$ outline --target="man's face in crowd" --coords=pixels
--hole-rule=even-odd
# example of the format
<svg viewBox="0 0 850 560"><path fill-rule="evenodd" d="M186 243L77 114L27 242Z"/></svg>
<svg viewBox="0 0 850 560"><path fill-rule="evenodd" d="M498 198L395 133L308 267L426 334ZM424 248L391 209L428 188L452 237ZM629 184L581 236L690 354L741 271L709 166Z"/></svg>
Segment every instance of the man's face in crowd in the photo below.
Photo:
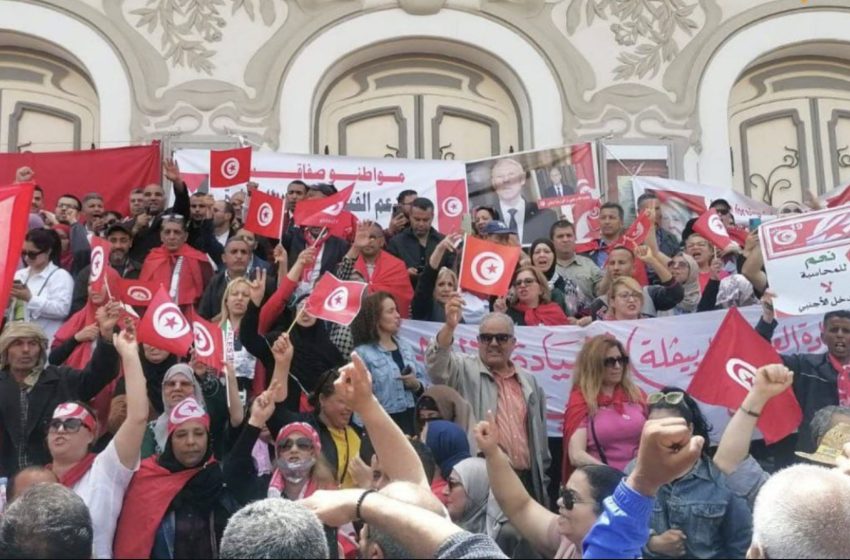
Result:
<svg viewBox="0 0 850 560"><path fill-rule="evenodd" d="M129 203L131 216L135 217L145 212L145 197L143 192L134 192L130 194L130 198Z"/></svg>
<svg viewBox="0 0 850 560"><path fill-rule="evenodd" d="M161 213L165 208L165 194L163 189L160 185L152 184L145 187L143 196L146 209L153 214Z"/></svg>
<svg viewBox="0 0 850 560"><path fill-rule="evenodd" d="M830 354L841 360L850 357L850 319L838 317L831 317L824 325L823 329L822 340L827 347Z"/></svg>
<svg viewBox="0 0 850 560"><path fill-rule="evenodd" d="M361 251L364 256L368 258L371 258L378 254L384 248L385 240L382 228L377 224L373 224L370 229L369 240L368 244Z"/></svg>
<svg viewBox="0 0 850 560"><path fill-rule="evenodd" d="M58 220L63 221L67 221L67 211L70 209L79 211L80 207L77 201L71 198L67 197L60 197L58 201L55 214L56 214Z"/></svg>
<svg viewBox="0 0 850 560"><path fill-rule="evenodd" d="M161 236L161 241L168 251L173 252L178 251L187 240L187 234L182 224L175 221L167 221L162 223Z"/></svg>
<svg viewBox="0 0 850 560"><path fill-rule="evenodd" d="M698 265L702 267L707 266L712 260L714 251L713 251L709 242L704 238L698 235L692 235L688 237L685 246L685 252L695 259Z"/></svg>
<svg viewBox="0 0 850 560"><path fill-rule="evenodd" d="M92 221L103 216L104 210L103 200L97 198L93 198L84 202L82 210L84 216L90 221Z"/></svg>
<svg viewBox="0 0 850 560"><path fill-rule="evenodd" d="M36 213L43 209L43 192L39 190L34 190L33 195L31 206L31 212Z"/></svg>
<svg viewBox="0 0 850 560"><path fill-rule="evenodd" d="M8 362L11 370L25 371L36 367L41 351L41 347L38 339L21 337L12 341L7 350Z"/></svg>
<svg viewBox="0 0 850 560"><path fill-rule="evenodd" d="M493 188L500 199L507 202L512 202L520 198L522 189L525 183L525 171L519 163L513 160L508 159L506 160L501 160L494 165L491 172L491 180Z"/></svg>
<svg viewBox="0 0 850 560"><path fill-rule="evenodd" d="M616 237L621 232L623 224L618 211L616 208L605 208L601 210L599 219L601 234L608 238Z"/></svg>
<svg viewBox="0 0 850 560"><path fill-rule="evenodd" d="M107 239L111 246L110 255L110 263L114 265L119 265L123 264L132 245L132 239L127 233L120 231L113 231Z"/></svg>
<svg viewBox="0 0 850 560"><path fill-rule="evenodd" d="M213 222L215 227L221 227L233 219L233 215L227 212L226 211L226 203L223 201L215 201L213 205Z"/></svg>
<svg viewBox="0 0 850 560"><path fill-rule="evenodd" d="M236 232L236 236L242 238L249 246L252 252L257 248L257 242L254 233L249 231L245 229L241 229Z"/></svg>
<svg viewBox="0 0 850 560"><path fill-rule="evenodd" d="M639 208L639 211L641 214L645 212L645 210L650 209L654 212L652 214L654 222L657 227L661 227L662 221L662 213L660 201L657 199L648 199L643 202Z"/></svg>
<svg viewBox="0 0 850 560"><path fill-rule="evenodd" d="M287 209L291 211L295 209L297 202L305 198L307 191L306 187L304 185L297 183L290 183L287 188L286 201Z"/></svg>
<svg viewBox="0 0 850 560"><path fill-rule="evenodd" d="M428 235L433 221L434 215L433 209L425 210L414 207L411 211L410 219L412 231L416 237L422 238Z"/></svg>
<svg viewBox="0 0 850 560"><path fill-rule="evenodd" d="M575 233L572 227L555 228L552 241L555 247L557 255L568 258L575 255Z"/></svg>
<svg viewBox="0 0 850 560"><path fill-rule="evenodd" d="M230 202L233 207L235 216L241 216L246 196L244 192L241 191L236 193L230 198Z"/></svg>
<svg viewBox="0 0 850 560"><path fill-rule="evenodd" d="M205 196L192 196L190 199L190 216L193 221L204 221L207 217L207 202Z"/></svg>
<svg viewBox="0 0 850 560"><path fill-rule="evenodd" d="M419 196L416 194L409 194L402 198L401 202L398 204L400 209L405 216L409 219L411 214L412 206L413 201Z"/></svg>
<svg viewBox="0 0 850 560"><path fill-rule="evenodd" d="M623 276L632 276L634 269L634 259L631 253L627 249L619 248L611 251L606 265L610 271L613 278L617 278Z"/></svg>
<svg viewBox="0 0 850 560"><path fill-rule="evenodd" d="M231 276L241 276L245 274L251 259L251 250L248 244L243 241L233 241L227 245L227 247L222 256L222 261Z"/></svg>
<svg viewBox="0 0 850 560"><path fill-rule="evenodd" d="M479 335L505 335L509 337L505 342L501 342L491 337L489 342L482 342L479 338L479 356L483 363L490 368L495 368L504 367L510 359L516 344L516 340L511 332L511 328L505 321L498 318L492 318L480 324Z"/></svg>

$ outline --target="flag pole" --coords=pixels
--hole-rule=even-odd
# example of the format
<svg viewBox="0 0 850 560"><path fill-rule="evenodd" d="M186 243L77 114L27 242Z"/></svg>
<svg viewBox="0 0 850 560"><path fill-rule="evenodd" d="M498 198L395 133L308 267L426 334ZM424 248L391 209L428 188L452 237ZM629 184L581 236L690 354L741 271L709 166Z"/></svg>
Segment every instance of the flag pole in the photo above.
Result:
<svg viewBox="0 0 850 560"><path fill-rule="evenodd" d="M285 334L289 335L292 330L305 311L306 305L300 309L293 320L291 324L287 330Z"/></svg>
<svg viewBox="0 0 850 560"><path fill-rule="evenodd" d="M327 231L327 227L323 227L319 234L313 243L312 242L311 248L315 248L318 243Z"/></svg>

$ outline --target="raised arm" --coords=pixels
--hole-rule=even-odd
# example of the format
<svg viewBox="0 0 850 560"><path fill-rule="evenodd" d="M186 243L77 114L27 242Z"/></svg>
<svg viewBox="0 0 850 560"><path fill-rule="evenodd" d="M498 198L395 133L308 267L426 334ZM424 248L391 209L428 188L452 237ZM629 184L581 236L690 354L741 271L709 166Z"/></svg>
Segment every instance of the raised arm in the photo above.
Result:
<svg viewBox="0 0 850 560"><path fill-rule="evenodd" d="M244 420L245 412L239 394L238 383L234 366L232 362L225 363L225 369L227 398L227 402L230 424L234 428L241 426Z"/></svg>
<svg viewBox="0 0 850 560"><path fill-rule="evenodd" d="M141 447L145 432L149 413L149 408L145 377L139 355L139 349L132 323L128 321L123 331L113 335L113 343L121 358L124 374L126 390L126 405L127 415L114 437L115 448L122 465L129 470L133 470L137 467L141 453Z"/></svg>
<svg viewBox="0 0 850 560"><path fill-rule="evenodd" d="M351 354L352 362L340 369L340 377L334 382L335 391L362 420L385 473L390 480L411 482L426 488L430 488L419 456L404 434L379 403L372 391L372 377L361 358L355 352Z"/></svg>
<svg viewBox="0 0 850 560"><path fill-rule="evenodd" d="M464 303L463 299L459 293L452 296L446 304L446 319L444 324L437 334L434 341L426 351L426 366L427 372L432 382L438 384L447 384L451 386L455 385L457 376L461 368L457 358L452 354L451 349L453 344L455 331L461 320Z"/></svg>
<svg viewBox="0 0 850 560"><path fill-rule="evenodd" d="M558 519L558 515L553 513L535 501L528 493L513 469L507 456L498 446L499 436L498 430L492 411L487 412L487 421L479 422L475 429L476 442L480 451L484 453L486 460L491 489L502 511L525 539L545 558L553 558L557 551L559 542L551 542L550 531L552 522Z"/></svg>
<svg viewBox="0 0 850 560"><path fill-rule="evenodd" d="M307 247L299 254L296 261L281 281L276 291L262 306L259 318L259 333L265 334L277 318L284 312L287 302L297 287L305 266L311 266L315 260L316 252L315 248ZM258 308L261 304L256 304Z"/></svg>
<svg viewBox="0 0 850 560"><path fill-rule="evenodd" d="M120 303L112 301L98 309L96 316L100 331L100 335L89 362L75 377L77 384L77 395L80 400L87 401L93 398L118 375L120 358L113 344L113 331L120 314Z"/></svg>
<svg viewBox="0 0 850 560"><path fill-rule="evenodd" d="M745 243L744 250L744 254L746 258L741 268L741 272L752 284L757 294L763 294L767 288L767 277L763 269L764 265L764 261L757 230L749 234Z"/></svg>
<svg viewBox="0 0 850 560"><path fill-rule="evenodd" d="M672 274L668 269L666 261L662 261L658 254L649 247L645 245L641 245L636 248L635 253L636 257L640 259L645 265L653 270L661 283L666 284L670 282L673 278ZM654 242L654 234L650 236Z"/></svg>

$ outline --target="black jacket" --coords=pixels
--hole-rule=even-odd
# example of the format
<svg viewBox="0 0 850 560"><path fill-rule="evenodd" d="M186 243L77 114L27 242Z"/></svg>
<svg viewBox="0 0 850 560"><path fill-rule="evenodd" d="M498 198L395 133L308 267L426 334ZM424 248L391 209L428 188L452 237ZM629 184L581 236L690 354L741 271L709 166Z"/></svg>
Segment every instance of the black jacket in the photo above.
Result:
<svg viewBox="0 0 850 560"><path fill-rule="evenodd" d="M799 354L781 355L784 365L794 372L793 390L803 412L803 420L798 432L799 434L797 449L806 452L813 452L816 448L816 443L813 439L810 427L810 422L817 411L827 406L834 406L839 404L838 386L838 373L829 361L827 352L822 354ZM756 327L757 332L768 341L772 341L774 331L778 324L775 320L772 324L768 324L761 318Z"/></svg>
<svg viewBox="0 0 850 560"><path fill-rule="evenodd" d="M323 244L320 273L329 272L334 273L338 264L349 250L349 244L344 240L334 236L329 236ZM292 268L301 252L308 246L305 238L301 229L291 229L285 235L283 239L283 246L286 250L288 255L288 268Z"/></svg>
<svg viewBox="0 0 850 560"><path fill-rule="evenodd" d="M130 258L138 262L143 262L150 251L155 248L161 245L160 231L162 223L162 216L166 214L181 214L188 222L190 215L190 209L188 189L184 183L182 189L174 189L174 203L173 207L158 215L153 219L148 227L140 230L137 234L133 236L133 243L129 254ZM131 228L135 225L135 219L130 221L127 225Z"/></svg>
<svg viewBox="0 0 850 560"><path fill-rule="evenodd" d="M82 371L65 366L46 366L35 385L28 395L28 410L26 427L21 425L20 387L7 368L0 372L0 453L0 468L4 476L12 476L19 470L30 465L43 465L52 461L46 442L48 426L56 406L64 402L77 400L88 401L94 397L118 375L120 360L118 353L112 344L99 339L90 361ZM23 465L19 460L19 446L24 445L29 459Z"/></svg>

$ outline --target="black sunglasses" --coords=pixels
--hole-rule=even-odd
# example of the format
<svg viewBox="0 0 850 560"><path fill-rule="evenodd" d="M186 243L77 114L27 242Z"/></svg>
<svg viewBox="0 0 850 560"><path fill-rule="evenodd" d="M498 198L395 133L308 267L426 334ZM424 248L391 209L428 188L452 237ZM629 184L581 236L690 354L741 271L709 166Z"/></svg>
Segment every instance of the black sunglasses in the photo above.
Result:
<svg viewBox="0 0 850 560"><path fill-rule="evenodd" d="M477 336L479 343L484 344L491 344L495 340L499 344L504 344L513 339L513 335L500 333L498 334L481 333Z"/></svg>
<svg viewBox="0 0 850 560"><path fill-rule="evenodd" d="M559 496L563 504L563 508L571 512L576 504L591 504L595 502L584 501L577 499L577 494L572 490L562 485L559 492Z"/></svg>
<svg viewBox="0 0 850 560"><path fill-rule="evenodd" d="M77 433L83 425L82 419L72 418L61 419L57 418L51 420L49 424L49 431L54 432L58 432L61 426L66 433Z"/></svg>
<svg viewBox="0 0 850 560"><path fill-rule="evenodd" d="M314 446L312 440L308 438L303 437L295 440L290 438L285 440L280 443L278 447L284 451L288 451L294 446L301 450L308 451L313 450Z"/></svg>
<svg viewBox="0 0 850 560"><path fill-rule="evenodd" d="M625 368L629 363L629 358L626 356L622 356L618 357L609 357L605 358L603 362L606 367L615 367L616 365L620 365Z"/></svg>
<svg viewBox="0 0 850 560"><path fill-rule="evenodd" d="M728 208L720 207L714 209L719 215L727 215L732 211Z"/></svg>
<svg viewBox="0 0 850 560"><path fill-rule="evenodd" d="M40 255L46 252L47 251L29 251L23 250L21 254L23 258L27 258L34 259L38 257Z"/></svg>

